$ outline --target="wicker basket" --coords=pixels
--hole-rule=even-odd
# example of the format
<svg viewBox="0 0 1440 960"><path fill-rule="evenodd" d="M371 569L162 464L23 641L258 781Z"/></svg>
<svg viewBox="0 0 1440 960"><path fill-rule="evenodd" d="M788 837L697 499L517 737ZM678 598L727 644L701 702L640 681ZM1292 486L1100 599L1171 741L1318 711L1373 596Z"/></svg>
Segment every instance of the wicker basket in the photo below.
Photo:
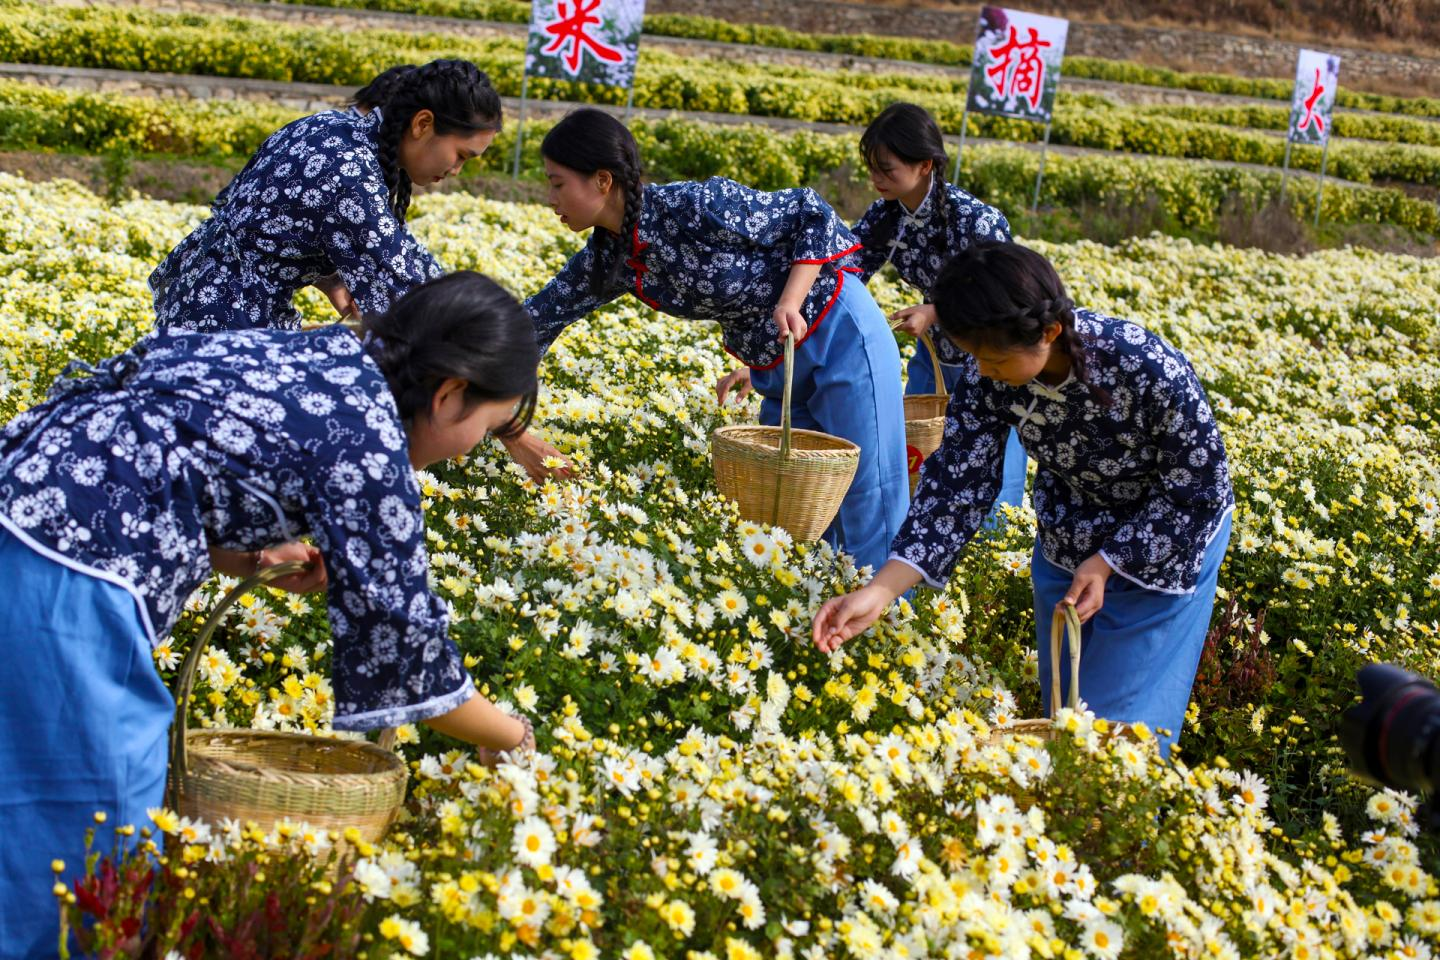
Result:
<svg viewBox="0 0 1440 960"><path fill-rule="evenodd" d="M918 340L930 354L937 393L928 394L907 394L904 398L904 410L910 494L914 493L923 463L940 445L944 434L946 409L949 401L942 368L933 341L928 332L922 332Z"/></svg>
<svg viewBox="0 0 1440 960"><path fill-rule="evenodd" d="M1051 718L1018 720L991 730L988 743L997 744L1011 736L1034 736L1048 742L1056 738L1053 721L1060 699L1060 651L1065 634L1069 635L1070 687L1066 706L1073 711L1079 708L1079 679L1082 626L1073 605L1067 605L1061 610L1057 610L1052 621L1051 648ZM1127 723L1111 721L1109 725L1109 736L1137 739Z"/></svg>
<svg viewBox="0 0 1440 960"><path fill-rule="evenodd" d="M859 460L859 446L847 440L821 432L791 428L791 404L794 339L786 336L784 357L785 373L780 426L723 426L712 433L712 456L719 492L737 503L744 519L786 528L797 540L816 541L832 523L855 475Z"/></svg>
<svg viewBox="0 0 1440 960"><path fill-rule="evenodd" d="M182 667L177 698L177 720L172 728L169 785L171 804L179 814L212 822L227 817L268 826L282 819L302 821L319 828L341 831L354 826L366 841L380 840L403 805L409 771L401 760L381 745L291 733L248 730L189 730L187 717L196 672L207 643L228 608L250 590L305 569L301 563L287 563L269 567L239 584L222 599L203 626ZM386 731L381 741L393 740L393 731Z"/></svg>
<svg viewBox="0 0 1440 960"><path fill-rule="evenodd" d="M1046 741L1054 739L1053 717L1058 710L1061 696L1060 679L1060 659L1062 643L1068 631L1069 635L1070 687L1066 706L1073 710L1079 707L1079 683L1080 649L1082 628L1074 605L1067 604L1061 609L1057 609L1053 617L1050 649L1051 677L1050 718L1018 720L991 730L989 743L998 744L1008 737L1020 735L1037 737Z"/></svg>

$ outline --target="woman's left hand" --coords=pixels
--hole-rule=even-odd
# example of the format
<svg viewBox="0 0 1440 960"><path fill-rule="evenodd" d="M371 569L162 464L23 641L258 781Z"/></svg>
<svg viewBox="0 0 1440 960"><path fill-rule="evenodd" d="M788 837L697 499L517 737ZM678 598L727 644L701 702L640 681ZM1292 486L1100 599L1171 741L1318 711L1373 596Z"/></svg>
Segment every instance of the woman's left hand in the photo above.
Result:
<svg viewBox="0 0 1440 960"><path fill-rule="evenodd" d="M297 561L310 564L309 569L273 581L269 586L294 593L305 593L322 589L327 585L328 579L323 556L319 549L311 545L298 542L291 542L280 546L259 551L255 572L283 563Z"/></svg>
<svg viewBox="0 0 1440 960"><path fill-rule="evenodd" d="M1103 607L1105 586L1114 570L1104 558L1098 553L1084 561L1076 571L1072 583L1065 596L1056 606L1057 611L1067 604L1074 605L1080 621L1086 622Z"/></svg>
<svg viewBox="0 0 1440 960"><path fill-rule="evenodd" d="M787 333L793 335L797 345L804 337L808 329L808 325L799 309L781 304L775 308L773 316L779 332L778 339L783 341Z"/></svg>

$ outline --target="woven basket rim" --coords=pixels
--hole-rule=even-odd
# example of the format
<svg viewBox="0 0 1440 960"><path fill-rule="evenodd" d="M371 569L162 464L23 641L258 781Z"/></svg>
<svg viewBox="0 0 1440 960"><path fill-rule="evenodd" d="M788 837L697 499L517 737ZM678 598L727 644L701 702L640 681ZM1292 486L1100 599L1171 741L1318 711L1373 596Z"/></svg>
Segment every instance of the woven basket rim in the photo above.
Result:
<svg viewBox="0 0 1440 960"><path fill-rule="evenodd" d="M1054 720L1047 718L1026 718L1012 721L1002 726L991 726L988 743L994 743L1005 736L1033 736L1040 732L1052 732L1058 735L1064 731L1054 725ZM1108 738L1120 738L1139 742L1131 724L1121 721L1106 720L1110 727L1104 736Z"/></svg>
<svg viewBox="0 0 1440 960"><path fill-rule="evenodd" d="M1031 718L1012 721L1002 726L992 726L987 739L987 744L996 744L1004 738L1012 736L1037 736L1056 733L1056 729L1052 720L1044 718Z"/></svg>
<svg viewBox="0 0 1440 960"><path fill-rule="evenodd" d="M778 453L782 428L777 426L748 424L721 426L712 432L712 443L717 439L740 446ZM829 445L830 449L791 449L791 456L815 455L852 454L859 455L860 447L850 440L820 431L797 428L791 428L791 437L802 436L819 440ZM750 441L753 436L772 436L776 438L776 445L761 444Z"/></svg>
<svg viewBox="0 0 1440 960"><path fill-rule="evenodd" d="M336 787L355 787L370 786L396 779L408 783L409 770L399 757L368 742L326 738L284 731L247 730L236 728L219 730L211 729L187 731L187 738L191 751L187 756L190 769L185 772L184 779L195 777L199 768L206 767L205 773L218 772L226 775L273 782L289 781L311 785L311 781L319 778ZM195 742L213 740L258 741L292 741L311 748L324 744L326 748L338 751L364 754L383 764L383 768L367 772L343 771L292 771L284 768L215 757L205 753L205 744Z"/></svg>

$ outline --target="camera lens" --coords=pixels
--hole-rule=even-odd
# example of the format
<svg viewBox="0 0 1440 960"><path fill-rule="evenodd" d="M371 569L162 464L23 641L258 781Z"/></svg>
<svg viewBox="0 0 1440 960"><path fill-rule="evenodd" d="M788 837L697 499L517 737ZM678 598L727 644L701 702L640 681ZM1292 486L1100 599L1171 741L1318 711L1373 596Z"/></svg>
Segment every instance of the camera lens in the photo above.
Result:
<svg viewBox="0 0 1440 960"><path fill-rule="evenodd" d="M1357 675L1362 694L1362 703L1346 711L1342 721L1341 738L1354 771L1383 785L1422 793L1432 792L1440 780L1440 691L1430 682L1393 665L1375 664L1362 668Z"/></svg>

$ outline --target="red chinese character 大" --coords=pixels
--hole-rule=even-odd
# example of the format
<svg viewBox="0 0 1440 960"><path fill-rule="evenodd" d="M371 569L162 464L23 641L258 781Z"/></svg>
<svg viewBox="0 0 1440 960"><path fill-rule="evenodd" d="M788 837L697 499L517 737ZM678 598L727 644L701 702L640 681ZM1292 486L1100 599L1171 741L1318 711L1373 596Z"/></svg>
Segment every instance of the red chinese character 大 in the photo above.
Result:
<svg viewBox="0 0 1440 960"><path fill-rule="evenodd" d="M1325 121L1323 116L1315 112L1316 105L1325 91L1325 87L1321 84L1321 71L1318 67L1315 72L1315 78L1313 90L1307 99L1302 103L1306 111L1297 126L1297 132L1304 132L1313 121L1317 133L1323 136L1325 132Z"/></svg>
<svg viewBox="0 0 1440 960"><path fill-rule="evenodd" d="M556 7L559 19L543 26L543 30L554 37L541 52L551 54L563 49L568 43L571 47L563 56L563 63L568 73L579 75L583 53L587 48L591 54L601 60L614 63L623 62L625 58L621 51L605 45L586 32L588 27L600 24L602 20L593 14L602 4L603 0L574 0L568 3L563 0Z"/></svg>
<svg viewBox="0 0 1440 960"><path fill-rule="evenodd" d="M1037 109L1044 90L1045 63L1038 52L1043 48L1052 46L1051 42L1040 39L1037 29L1033 27L1028 28L1029 42L1018 42L1015 25L1009 27L1008 42L991 47L990 54L996 62L985 70L998 94L1002 97L1014 94L1028 99L1032 110Z"/></svg>

